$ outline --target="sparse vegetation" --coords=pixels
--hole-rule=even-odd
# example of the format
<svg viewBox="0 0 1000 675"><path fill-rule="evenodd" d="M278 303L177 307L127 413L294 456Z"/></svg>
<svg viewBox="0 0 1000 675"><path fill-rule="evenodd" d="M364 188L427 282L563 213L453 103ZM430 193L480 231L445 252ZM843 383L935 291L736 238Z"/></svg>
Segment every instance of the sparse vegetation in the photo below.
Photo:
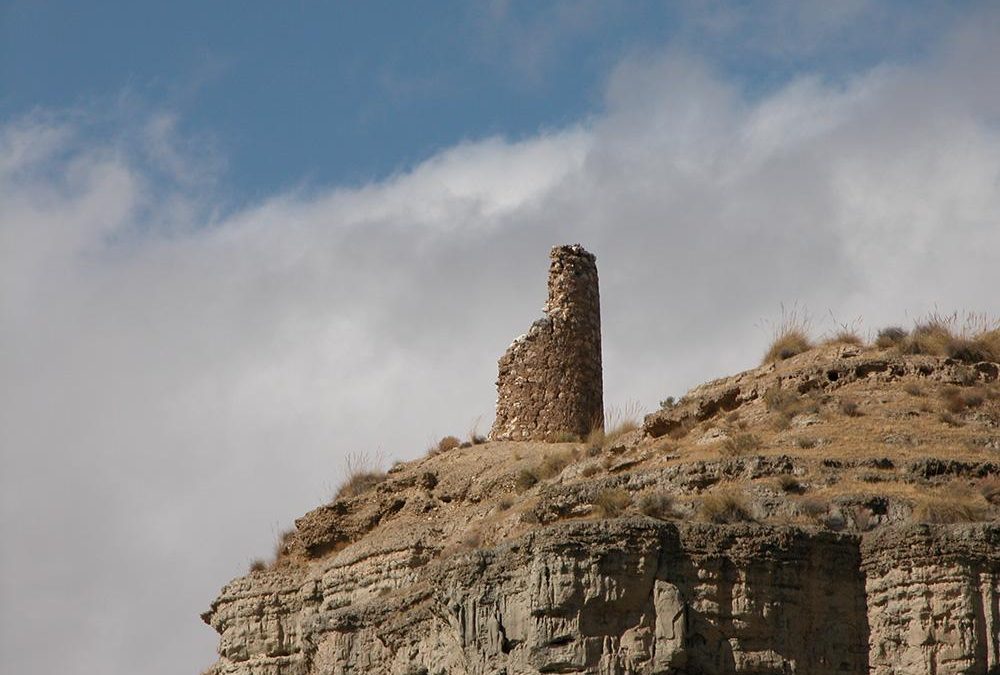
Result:
<svg viewBox="0 0 1000 675"><path fill-rule="evenodd" d="M965 491L960 490L946 495L930 495L919 498L915 503L911 518L915 522L944 524L962 522L976 522L984 519L986 515L986 510L983 505L973 498Z"/></svg>
<svg viewBox="0 0 1000 675"><path fill-rule="evenodd" d="M678 425L670 430L667 434L668 437L673 440L682 440L691 430L696 425L692 418L687 418Z"/></svg>
<svg viewBox="0 0 1000 675"><path fill-rule="evenodd" d="M473 424L469 431L468 438L468 442L472 445L478 445L486 443L488 439L486 436L479 433L479 427L480 421L478 418Z"/></svg>
<svg viewBox="0 0 1000 675"><path fill-rule="evenodd" d="M787 429L796 415L807 413L818 413L820 409L818 400L812 396L802 396L792 389L783 389L778 386L772 386L763 395L764 402L768 410L776 415L771 424L777 430Z"/></svg>
<svg viewBox="0 0 1000 675"><path fill-rule="evenodd" d="M595 475L601 471L601 467L597 463L588 464L581 469L581 475L587 478L591 477Z"/></svg>
<svg viewBox="0 0 1000 675"><path fill-rule="evenodd" d="M963 426L963 422L953 414L949 412L944 411L938 415L938 419L943 423L951 427L958 427Z"/></svg>
<svg viewBox="0 0 1000 675"><path fill-rule="evenodd" d="M519 493L523 492L529 489L539 482L539 479L534 472L528 469L521 469L515 477L515 487Z"/></svg>
<svg viewBox="0 0 1000 675"><path fill-rule="evenodd" d="M763 399L768 410L774 412L784 412L797 403L799 396L796 392L782 389L777 386L773 386L764 393Z"/></svg>
<svg viewBox="0 0 1000 675"><path fill-rule="evenodd" d="M620 488L609 488L600 491L596 496L593 503L595 511L598 515L608 518L617 517L623 514L627 508L631 505L632 498L629 492Z"/></svg>
<svg viewBox="0 0 1000 675"><path fill-rule="evenodd" d="M808 351L813 346L807 335L802 330L790 330L779 335L773 340L764 356L763 364L771 363L787 359Z"/></svg>
<svg viewBox="0 0 1000 675"><path fill-rule="evenodd" d="M968 363L974 363L982 361L1000 361L1000 327L997 320L983 314L970 313L965 316L961 327L959 327L959 314L941 315L935 312L917 325L911 333L895 345L902 353L944 356Z"/></svg>
<svg viewBox="0 0 1000 675"><path fill-rule="evenodd" d="M816 447L818 443L817 439L810 437L804 436L800 436L796 438L796 442L797 446L801 449L811 449Z"/></svg>
<svg viewBox="0 0 1000 675"><path fill-rule="evenodd" d="M908 338L909 334L905 329L897 326L892 326L880 330L875 341L875 346L879 348L884 349L900 346Z"/></svg>
<svg viewBox="0 0 1000 675"><path fill-rule="evenodd" d="M760 439L755 435L751 433L739 433L728 437L723 441L720 447L720 452L725 456L740 456L759 449L761 445Z"/></svg>
<svg viewBox="0 0 1000 675"><path fill-rule="evenodd" d="M638 505L640 511L645 515L663 520L667 519L673 515L674 500L673 496L669 493L661 491L646 493L640 499Z"/></svg>
<svg viewBox="0 0 1000 675"><path fill-rule="evenodd" d="M515 487L518 492L523 492L543 480L549 479L557 475L572 462L574 457L572 452L567 451L549 452L538 464L528 468L521 469L515 478Z"/></svg>
<svg viewBox="0 0 1000 675"><path fill-rule="evenodd" d="M850 397L842 397L839 402L839 408L842 414L851 417L856 417L861 415L860 407L856 400Z"/></svg>
<svg viewBox="0 0 1000 675"><path fill-rule="evenodd" d="M824 340L823 345L830 345L863 346L865 341L855 331L845 328L843 328Z"/></svg>
<svg viewBox="0 0 1000 675"><path fill-rule="evenodd" d="M940 394L947 411L953 414L959 414L970 408L976 408L982 405L986 401L987 395L986 391L978 388L964 390L953 386L942 388Z"/></svg>
<svg viewBox="0 0 1000 675"><path fill-rule="evenodd" d="M745 497L742 492L731 488L721 488L702 496L699 515L708 522L723 524L748 521L753 521L751 510Z"/></svg>
<svg viewBox="0 0 1000 675"><path fill-rule="evenodd" d="M508 495L504 495L506 496L501 497L497 504L500 511L505 511L509 509L513 506L514 501L512 497Z"/></svg>
<svg viewBox="0 0 1000 675"><path fill-rule="evenodd" d="M559 474L567 466L573 461L573 454L570 452L551 452L544 457L542 461L535 470L537 477L541 480L549 479Z"/></svg>
<svg viewBox="0 0 1000 675"><path fill-rule="evenodd" d="M268 567L266 562L262 559L257 558L250 562L249 569L250 573L256 573L265 571Z"/></svg>
<svg viewBox="0 0 1000 675"><path fill-rule="evenodd" d="M915 382L908 382L904 387L904 392L912 396L919 397L924 396L924 391L920 384Z"/></svg>
<svg viewBox="0 0 1000 675"><path fill-rule="evenodd" d="M796 505L799 512L809 517L817 520L829 512L830 504L827 499L817 496L807 496L797 501Z"/></svg>
<svg viewBox="0 0 1000 675"><path fill-rule="evenodd" d="M578 435L570 432L562 431L564 432L559 432L554 435L551 440L554 443L579 443L581 440Z"/></svg>
<svg viewBox="0 0 1000 675"><path fill-rule="evenodd" d="M676 407L677 402L674 396L669 396L659 402L660 408L666 410Z"/></svg>
<svg viewBox="0 0 1000 675"><path fill-rule="evenodd" d="M783 474L778 477L778 484L781 490L786 493L800 494L804 492L804 488L800 482L793 476L788 474Z"/></svg>
<svg viewBox="0 0 1000 675"><path fill-rule="evenodd" d="M386 479L386 473L377 467L378 462L364 453L348 453L346 460L346 478L336 492L335 499L342 499L356 497L366 492Z"/></svg>
<svg viewBox="0 0 1000 675"><path fill-rule="evenodd" d="M294 529L283 530L279 535L275 547L275 559L276 561L280 560L291 553L291 546L294 541L296 530Z"/></svg>
<svg viewBox="0 0 1000 675"><path fill-rule="evenodd" d="M803 310L800 315L798 306L794 306L788 311L782 304L780 321L772 327L772 341L762 360L762 365L787 359L812 349L813 345L808 336L808 331L810 320L808 313Z"/></svg>
<svg viewBox="0 0 1000 675"><path fill-rule="evenodd" d="M903 354L946 355L949 344L955 339L952 331L953 319L946 317L941 317L935 314L917 325L904 341L900 343L899 348Z"/></svg>
<svg viewBox="0 0 1000 675"><path fill-rule="evenodd" d="M429 454L434 455L458 448L462 445L462 441L458 438L452 435L448 435L440 439L436 445L432 449Z"/></svg>
<svg viewBox="0 0 1000 675"><path fill-rule="evenodd" d="M604 417L604 424L596 425L592 428L585 441L591 455L597 454L600 450L609 448L623 435L639 429L642 410L637 402L633 402L622 408L610 408Z"/></svg>

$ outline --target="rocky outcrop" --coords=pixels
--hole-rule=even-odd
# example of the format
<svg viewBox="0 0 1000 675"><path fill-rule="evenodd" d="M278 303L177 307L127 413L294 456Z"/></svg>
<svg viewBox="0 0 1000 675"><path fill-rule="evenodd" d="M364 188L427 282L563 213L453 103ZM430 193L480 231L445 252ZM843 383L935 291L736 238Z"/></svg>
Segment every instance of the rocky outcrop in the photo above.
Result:
<svg viewBox="0 0 1000 675"><path fill-rule="evenodd" d="M530 532L505 544L428 561L403 551L343 561L323 569L311 566L257 573L228 585L204 618L221 633L220 658L212 672L263 675L298 673L486 674L569 673L809 673L993 673L998 666L998 599L1000 595L1000 525L892 527L861 537L797 527L677 525L647 518L566 523Z"/></svg>
<svg viewBox="0 0 1000 675"><path fill-rule="evenodd" d="M601 354L600 307L596 258L578 245L553 247L548 282L548 298L544 308L544 317L533 324L528 332L515 340L498 362L498 397L495 420L491 433L492 440L552 440L569 435L585 437L590 430L603 424L603 394Z"/></svg>
<svg viewBox="0 0 1000 675"><path fill-rule="evenodd" d="M839 349L834 359L824 352L808 352L785 361L767 364L759 368L703 384L687 393L679 402L646 416L643 427L648 436L656 438L725 413L736 411L745 405L761 399L770 391L783 391L798 395L825 394L862 382L883 385L907 378L913 380L964 386L997 382L1000 377L1000 365L988 362L972 364L946 358L914 355L904 356L866 350L860 347L848 346Z"/></svg>
<svg viewBox="0 0 1000 675"><path fill-rule="evenodd" d="M993 525L966 526L958 528L937 528L921 525L907 528L880 531L866 536L862 546L871 639L870 672L880 675L900 673L1000 673L1000 527Z"/></svg>
<svg viewBox="0 0 1000 675"><path fill-rule="evenodd" d="M847 346L829 346L696 388L634 429L586 442L472 442L397 465L365 487L306 513L283 540L276 561L228 584L202 618L220 634L219 655L210 675L457 674L755 674L998 675L1000 668L1000 389L997 365Z"/></svg>

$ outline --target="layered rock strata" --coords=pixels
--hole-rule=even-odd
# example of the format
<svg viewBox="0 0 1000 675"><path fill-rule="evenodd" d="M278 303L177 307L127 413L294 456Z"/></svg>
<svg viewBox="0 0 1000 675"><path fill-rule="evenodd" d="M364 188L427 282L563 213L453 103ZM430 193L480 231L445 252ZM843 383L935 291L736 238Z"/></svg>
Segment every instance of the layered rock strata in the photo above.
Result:
<svg viewBox="0 0 1000 675"><path fill-rule="evenodd" d="M528 332L515 340L498 362L496 418L490 435L493 440L552 440L569 435L584 437L593 427L603 425L603 388L601 356L600 306L596 257L578 245L553 247L548 282L548 298L544 308L544 317L533 324Z"/></svg>
<svg viewBox="0 0 1000 675"><path fill-rule="evenodd" d="M390 673L395 675L573 673L611 674L648 673L758 674L995 673L998 667L998 591L1000 587L1000 525L924 526L889 528L865 537L791 527L678 525L642 518L562 524L530 533L500 546L446 557L427 564L399 555L400 565L386 565L387 559L345 561L331 567L275 569L238 580L227 586L204 618L221 633L220 659L211 672L251 675Z"/></svg>

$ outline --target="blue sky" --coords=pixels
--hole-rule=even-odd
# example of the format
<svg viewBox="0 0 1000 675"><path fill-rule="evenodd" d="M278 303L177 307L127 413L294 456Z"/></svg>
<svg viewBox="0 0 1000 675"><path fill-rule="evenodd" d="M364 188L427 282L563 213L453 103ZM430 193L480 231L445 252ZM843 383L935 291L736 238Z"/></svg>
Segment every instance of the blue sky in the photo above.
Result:
<svg viewBox="0 0 1000 675"><path fill-rule="evenodd" d="M667 47L697 53L753 95L775 88L802 71L819 70L831 78L847 76L881 60L910 61L937 45L931 36L960 14L959 3L818 3L750 3L574 2L416 3L376 1L360 3L276 2L5 2L0 15L0 114L12 118L35 109L98 109L114 131L125 117L161 108L174 112L179 134L225 160L224 182L240 200L294 185L359 184L407 168L458 141L494 135L517 138L573 123L603 109L603 84L622 59L639 58Z"/></svg>
<svg viewBox="0 0 1000 675"><path fill-rule="evenodd" d="M1000 10L994 2L724 2L668 3L0 2L0 504L0 671L29 675L198 672L212 662L218 636L197 619L221 586L273 549L276 534L333 494L352 451L389 462L420 457L441 436L490 428L497 357L540 315L550 246L578 241L597 255L601 278L605 402L610 409L647 409L706 380L756 366L783 303L808 312L816 338L849 323L868 337L884 325L909 325L930 311L997 313L1000 282Z"/></svg>

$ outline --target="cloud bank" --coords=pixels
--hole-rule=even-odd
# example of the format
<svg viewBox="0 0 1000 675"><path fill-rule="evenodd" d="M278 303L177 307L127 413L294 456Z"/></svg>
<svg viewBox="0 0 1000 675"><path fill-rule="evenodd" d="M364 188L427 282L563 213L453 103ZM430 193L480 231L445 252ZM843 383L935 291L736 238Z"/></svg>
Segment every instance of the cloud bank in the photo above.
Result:
<svg viewBox="0 0 1000 675"><path fill-rule="evenodd" d="M347 451L381 452L387 459L418 457L435 437L490 425L496 357L541 311L549 246L578 241L597 254L602 278L607 401L637 400L646 407L706 379L754 366L769 337L758 325L784 302L808 305L820 331L861 316L867 328L908 321L933 308L998 311L1000 231L1000 82L996 77L995 15L960 26L926 62L880 66L834 81L807 74L754 98L698 60L676 52L623 62L609 78L602 112L573 126L518 140L490 138L457 145L400 174L360 187L292 191L223 211L212 179L216 159L201 157L173 134L169 116L138 123L135 131L94 140L86 116L38 113L0 128L0 430L2 517L0 644L7 670L20 673L184 672L211 662L216 636L196 618L221 584L270 551L278 529L331 494Z"/></svg>

